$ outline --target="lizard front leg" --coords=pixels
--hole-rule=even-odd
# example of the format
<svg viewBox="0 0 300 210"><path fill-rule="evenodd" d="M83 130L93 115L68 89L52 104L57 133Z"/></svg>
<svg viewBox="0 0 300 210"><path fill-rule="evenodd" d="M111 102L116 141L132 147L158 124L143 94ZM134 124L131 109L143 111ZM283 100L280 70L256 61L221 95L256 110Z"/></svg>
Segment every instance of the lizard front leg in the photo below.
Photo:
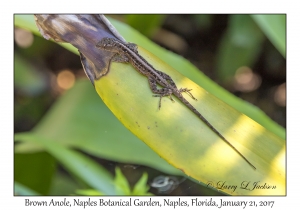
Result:
<svg viewBox="0 0 300 210"><path fill-rule="evenodd" d="M121 55L117 53L111 58L111 62L125 63L129 63L130 61L130 60L127 56L123 54L124 55Z"/></svg>
<svg viewBox="0 0 300 210"><path fill-rule="evenodd" d="M171 96L173 92L172 89L165 87L164 87L160 89L157 88L157 82L154 77L148 76L148 80L150 87L150 88L152 92L158 94L156 95L152 95L155 97L160 97L159 104L159 110L161 107L161 101L162 97L167 96L171 99L172 102L174 102L174 100Z"/></svg>

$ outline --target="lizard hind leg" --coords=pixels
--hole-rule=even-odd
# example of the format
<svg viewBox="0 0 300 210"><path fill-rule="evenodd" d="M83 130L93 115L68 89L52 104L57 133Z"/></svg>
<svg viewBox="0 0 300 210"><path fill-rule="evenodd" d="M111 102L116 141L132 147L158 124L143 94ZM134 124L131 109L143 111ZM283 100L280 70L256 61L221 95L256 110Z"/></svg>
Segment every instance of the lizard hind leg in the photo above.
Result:
<svg viewBox="0 0 300 210"><path fill-rule="evenodd" d="M161 101L162 97L167 96L169 97L172 102L175 102L171 95L172 95L172 90L168 88L164 88L158 89L157 87L157 83L155 79L155 78L149 76L148 79L151 91L156 94L152 96L155 97L160 97L159 104L159 110L161 107Z"/></svg>

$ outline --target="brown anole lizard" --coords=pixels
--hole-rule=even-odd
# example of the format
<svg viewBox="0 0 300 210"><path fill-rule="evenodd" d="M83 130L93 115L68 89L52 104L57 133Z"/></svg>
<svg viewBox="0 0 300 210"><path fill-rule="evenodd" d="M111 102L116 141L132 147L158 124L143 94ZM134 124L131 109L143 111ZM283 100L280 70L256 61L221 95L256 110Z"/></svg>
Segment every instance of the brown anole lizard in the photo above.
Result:
<svg viewBox="0 0 300 210"><path fill-rule="evenodd" d="M112 52L116 53L115 54L110 61L126 63L131 63L135 69L143 75L147 77L151 88L152 92L156 94L155 97L160 97L159 104L159 109L161 106L161 101L162 97L167 96L173 101L172 94L174 95L193 112L214 132L231 147L252 167L256 169L253 164L250 163L233 145L204 118L202 114L197 111L187 100L183 97L182 92L186 93L195 100L196 100L191 93L190 94L191 89L183 88L178 89L175 83L170 76L162 72L157 70L150 64L138 53L136 44L130 43L125 43L117 39L111 38L103 38L96 46L100 49ZM161 85L163 87L158 90L157 84Z"/></svg>

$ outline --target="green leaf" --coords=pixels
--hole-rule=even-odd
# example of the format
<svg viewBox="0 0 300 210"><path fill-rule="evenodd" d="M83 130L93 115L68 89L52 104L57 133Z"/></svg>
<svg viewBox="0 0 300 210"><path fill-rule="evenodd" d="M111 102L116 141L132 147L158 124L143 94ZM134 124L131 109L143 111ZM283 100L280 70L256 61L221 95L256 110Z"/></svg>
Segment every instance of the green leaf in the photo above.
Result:
<svg viewBox="0 0 300 210"><path fill-rule="evenodd" d="M116 173L114 183L115 183L116 191L116 195L130 195L131 193L130 187L128 182L126 178L122 173L120 169L121 168L116 167L115 171Z"/></svg>
<svg viewBox="0 0 300 210"><path fill-rule="evenodd" d="M109 19L111 22L128 42L132 42L137 44L151 53L158 57L164 62L168 64L168 65L196 83L208 92L212 94L231 106L238 111L246 115L254 120L273 133L281 138L285 139L285 129L272 120L263 112L255 106L235 96L224 89L211 80L200 71L193 65L188 61L182 57L159 46L155 44L145 37L133 29L124 24L112 19Z"/></svg>
<svg viewBox="0 0 300 210"><path fill-rule="evenodd" d="M104 194L96 190L92 189L87 189L83 190L76 190L76 194L78 195L91 196L99 196L104 195Z"/></svg>
<svg viewBox="0 0 300 210"><path fill-rule="evenodd" d="M23 28L28 30L32 32L37 35L41 36L41 35L34 21L34 16L32 15L14 15L14 24L15 26Z"/></svg>
<svg viewBox="0 0 300 210"><path fill-rule="evenodd" d="M130 186L126 178L122 173L120 169L121 168L116 167L115 171L116 171L115 179L114 181L116 188L116 194L119 195L153 195L150 193L148 193L149 188L147 185L147 173L144 173L137 183L135 185L132 191L131 192Z"/></svg>
<svg viewBox="0 0 300 210"><path fill-rule="evenodd" d="M250 15L269 39L282 55L284 57L286 57L286 15L273 15L271 14L267 15Z"/></svg>
<svg viewBox="0 0 300 210"><path fill-rule="evenodd" d="M15 136L15 140L19 140L25 142L29 142L32 144L37 144L43 148L59 161L68 171L81 179L86 183L96 189L108 195L115 195L115 189L114 191L112 176L102 167L98 164L91 160L85 156L79 153L69 149L57 143L37 134L31 134Z"/></svg>
<svg viewBox="0 0 300 210"><path fill-rule="evenodd" d="M82 188L83 188L83 182L78 182L78 179L73 179L70 175L65 173L65 171L58 170L54 177L53 178L50 190L48 195L59 196L73 195L76 190Z"/></svg>
<svg viewBox="0 0 300 210"><path fill-rule="evenodd" d="M15 182L14 185L14 195L17 196L36 196L40 195L40 194L33 190L17 182Z"/></svg>
<svg viewBox="0 0 300 210"><path fill-rule="evenodd" d="M218 76L221 80L226 81L234 76L236 72L236 70L242 66L247 66L252 67L260 54L263 42L265 38L264 35L249 15L230 15L229 18L229 24L228 28L223 36L218 50L217 59L217 70Z"/></svg>
<svg viewBox="0 0 300 210"><path fill-rule="evenodd" d="M165 17L165 15L150 15L146 14L134 15L130 14L132 15L126 15L126 23L140 32L144 35L149 37L154 34L157 29L159 28L163 21Z"/></svg>
<svg viewBox="0 0 300 210"><path fill-rule="evenodd" d="M255 106L251 104L246 102L230 93L222 88L212 81L188 61L182 57L159 46L155 44L135 30L124 24L111 18L108 18L111 22L124 37L127 41L131 42L136 43L158 57L162 60L167 63L173 68L187 77L191 79L199 85L210 93L214 95L237 110L245 114L279 137L284 139L286 134L285 129L272 120L263 112ZM37 29L32 15L15 15L15 25L21 27L26 28L41 36ZM59 44L73 52L78 54L78 50L70 44L66 43L59 43Z"/></svg>
<svg viewBox="0 0 300 210"><path fill-rule="evenodd" d="M193 89L193 94L199 101L194 101L187 98L193 106L249 160L254 164L257 170L251 167L227 144L216 135L213 131L182 103L178 100L173 104L167 97L162 100L162 108L158 111L158 100L154 99L146 77L137 72L132 65L117 63L112 63L110 67L110 73L104 77L95 81L96 91L109 108L125 126L163 158L189 176L205 184L211 181L225 180L229 184L240 186L244 180L254 183L257 179L276 187L271 192L260 189L250 191L240 188L233 192L229 189L219 189L223 192L236 195L281 195L285 193L285 141L270 132L246 116L237 111L176 71L151 53L139 47L139 53L144 57L156 68L171 76L179 88L187 87Z"/></svg>
<svg viewBox="0 0 300 210"><path fill-rule="evenodd" d="M34 129L32 132L16 134L14 139L21 139L29 135L35 134L46 138L59 144L70 147L74 147L93 155L104 158L120 162L146 165L171 174L178 175L183 175L180 171L171 166L154 152L149 147L143 143L122 125L101 100L88 80L77 81L75 86L64 94L51 108L46 115ZM26 142L26 144L17 145L15 150L18 152L34 152L39 151L44 148L35 144L30 144Z"/></svg>
<svg viewBox="0 0 300 210"><path fill-rule="evenodd" d="M148 186L147 185L148 176L147 173L143 173L142 177L139 180L135 185L132 191L132 195L151 195L153 194L148 192L148 191L150 187Z"/></svg>
<svg viewBox="0 0 300 210"><path fill-rule="evenodd" d="M14 154L14 173L15 175L14 180L19 183L43 195L47 195L49 191L52 179L56 169L56 162L53 157L48 154L44 152L38 152L40 153L26 154Z"/></svg>
<svg viewBox="0 0 300 210"><path fill-rule="evenodd" d="M38 70L33 67L30 63L23 59L20 55L16 54L14 56L14 83L17 90L28 95L35 95L39 93L45 89L46 88L46 84L45 79L41 76L43 75L39 74Z"/></svg>

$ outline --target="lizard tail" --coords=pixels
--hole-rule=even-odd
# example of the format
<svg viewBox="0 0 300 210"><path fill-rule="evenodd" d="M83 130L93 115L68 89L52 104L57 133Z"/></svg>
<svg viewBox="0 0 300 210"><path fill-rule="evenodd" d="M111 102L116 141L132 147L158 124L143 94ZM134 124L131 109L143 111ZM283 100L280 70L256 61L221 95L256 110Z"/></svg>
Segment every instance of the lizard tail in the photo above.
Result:
<svg viewBox="0 0 300 210"><path fill-rule="evenodd" d="M203 115L199 112L184 98L181 93L176 93L175 96L179 99L193 112L204 122L207 126L223 140L233 149L249 164L252 168L256 170L256 167L243 155L223 136L219 131L215 129L215 127L210 124Z"/></svg>

